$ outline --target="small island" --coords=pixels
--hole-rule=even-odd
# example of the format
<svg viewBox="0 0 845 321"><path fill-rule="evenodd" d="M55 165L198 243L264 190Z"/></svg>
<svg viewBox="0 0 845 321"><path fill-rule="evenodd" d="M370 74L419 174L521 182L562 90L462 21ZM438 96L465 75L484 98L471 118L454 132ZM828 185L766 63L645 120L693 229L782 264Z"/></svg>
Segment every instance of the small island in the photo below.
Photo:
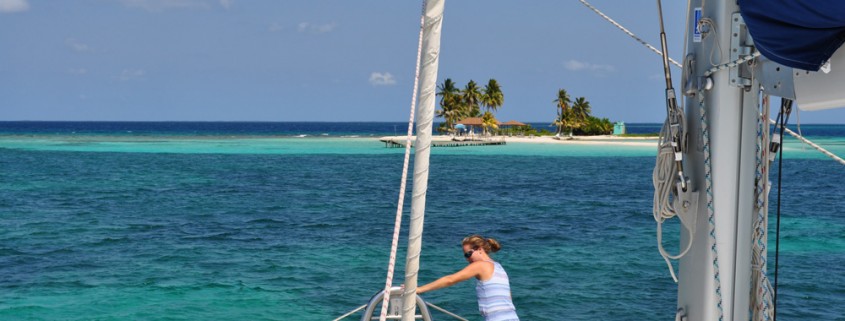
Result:
<svg viewBox="0 0 845 321"><path fill-rule="evenodd" d="M553 103L555 113L549 126L557 129L553 132L543 128L537 129L528 124L514 120L500 122L494 114L504 105L504 95L500 85L496 79L490 79L485 87L480 89L474 80L470 80L461 90L450 77L438 85L439 107L436 111L436 116L444 119L436 128L438 135L433 136L432 143L434 147L449 147L495 145L503 145L507 142L573 144L656 146L657 133L649 134L626 134L623 123L613 123L607 118L592 117L592 106L585 97L578 97L573 100L565 89L559 89ZM387 136L379 139L388 147L404 147L407 136Z"/></svg>

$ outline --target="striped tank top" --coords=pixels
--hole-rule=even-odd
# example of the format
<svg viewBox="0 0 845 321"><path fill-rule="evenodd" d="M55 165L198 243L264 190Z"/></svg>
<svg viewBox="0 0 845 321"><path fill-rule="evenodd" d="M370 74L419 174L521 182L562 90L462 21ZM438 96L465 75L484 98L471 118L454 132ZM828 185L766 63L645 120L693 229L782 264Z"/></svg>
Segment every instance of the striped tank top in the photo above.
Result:
<svg viewBox="0 0 845 321"><path fill-rule="evenodd" d="M508 277L502 266L498 262L490 261L486 261L494 264L494 271L493 275L489 280L483 281L477 280L476 290L478 299L479 311L485 317L485 321L519 321L512 300Z"/></svg>

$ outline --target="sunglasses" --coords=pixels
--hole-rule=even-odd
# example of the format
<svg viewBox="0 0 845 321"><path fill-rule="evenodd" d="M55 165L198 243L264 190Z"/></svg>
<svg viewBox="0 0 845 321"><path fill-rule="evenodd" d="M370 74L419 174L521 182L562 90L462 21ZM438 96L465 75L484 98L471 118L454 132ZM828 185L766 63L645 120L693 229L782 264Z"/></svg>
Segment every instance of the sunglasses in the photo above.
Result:
<svg viewBox="0 0 845 321"><path fill-rule="evenodd" d="M466 258L470 258L473 254L473 252L476 250L471 250L469 251L464 253L464 257Z"/></svg>

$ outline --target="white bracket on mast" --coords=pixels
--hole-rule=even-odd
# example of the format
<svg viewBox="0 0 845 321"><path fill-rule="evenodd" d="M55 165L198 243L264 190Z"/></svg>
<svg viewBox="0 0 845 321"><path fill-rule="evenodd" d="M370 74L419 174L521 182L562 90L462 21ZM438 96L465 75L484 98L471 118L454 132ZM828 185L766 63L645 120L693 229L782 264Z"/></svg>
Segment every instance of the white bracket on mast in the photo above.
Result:
<svg viewBox="0 0 845 321"><path fill-rule="evenodd" d="M794 100L796 98L793 73L793 68L784 66L763 57L760 57L754 67L754 74L759 80L761 86L766 93L770 95Z"/></svg>
<svg viewBox="0 0 845 321"><path fill-rule="evenodd" d="M737 12L732 14L731 21L731 36L730 57L729 61L737 61L742 58L751 55L753 50L753 43L747 29L741 14ZM731 68L730 69L730 86L745 88L751 86L751 69L748 65L743 63Z"/></svg>

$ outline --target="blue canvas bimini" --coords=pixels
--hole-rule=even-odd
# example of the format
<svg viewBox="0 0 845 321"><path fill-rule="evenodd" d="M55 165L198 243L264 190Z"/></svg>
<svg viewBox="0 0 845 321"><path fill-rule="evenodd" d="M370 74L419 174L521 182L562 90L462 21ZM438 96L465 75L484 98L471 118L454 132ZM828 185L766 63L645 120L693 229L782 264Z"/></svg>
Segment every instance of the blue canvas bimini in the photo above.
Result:
<svg viewBox="0 0 845 321"><path fill-rule="evenodd" d="M756 46L763 56L783 65L806 70L817 71L845 41L845 1L831 0L739 0L741 13Z"/></svg>

